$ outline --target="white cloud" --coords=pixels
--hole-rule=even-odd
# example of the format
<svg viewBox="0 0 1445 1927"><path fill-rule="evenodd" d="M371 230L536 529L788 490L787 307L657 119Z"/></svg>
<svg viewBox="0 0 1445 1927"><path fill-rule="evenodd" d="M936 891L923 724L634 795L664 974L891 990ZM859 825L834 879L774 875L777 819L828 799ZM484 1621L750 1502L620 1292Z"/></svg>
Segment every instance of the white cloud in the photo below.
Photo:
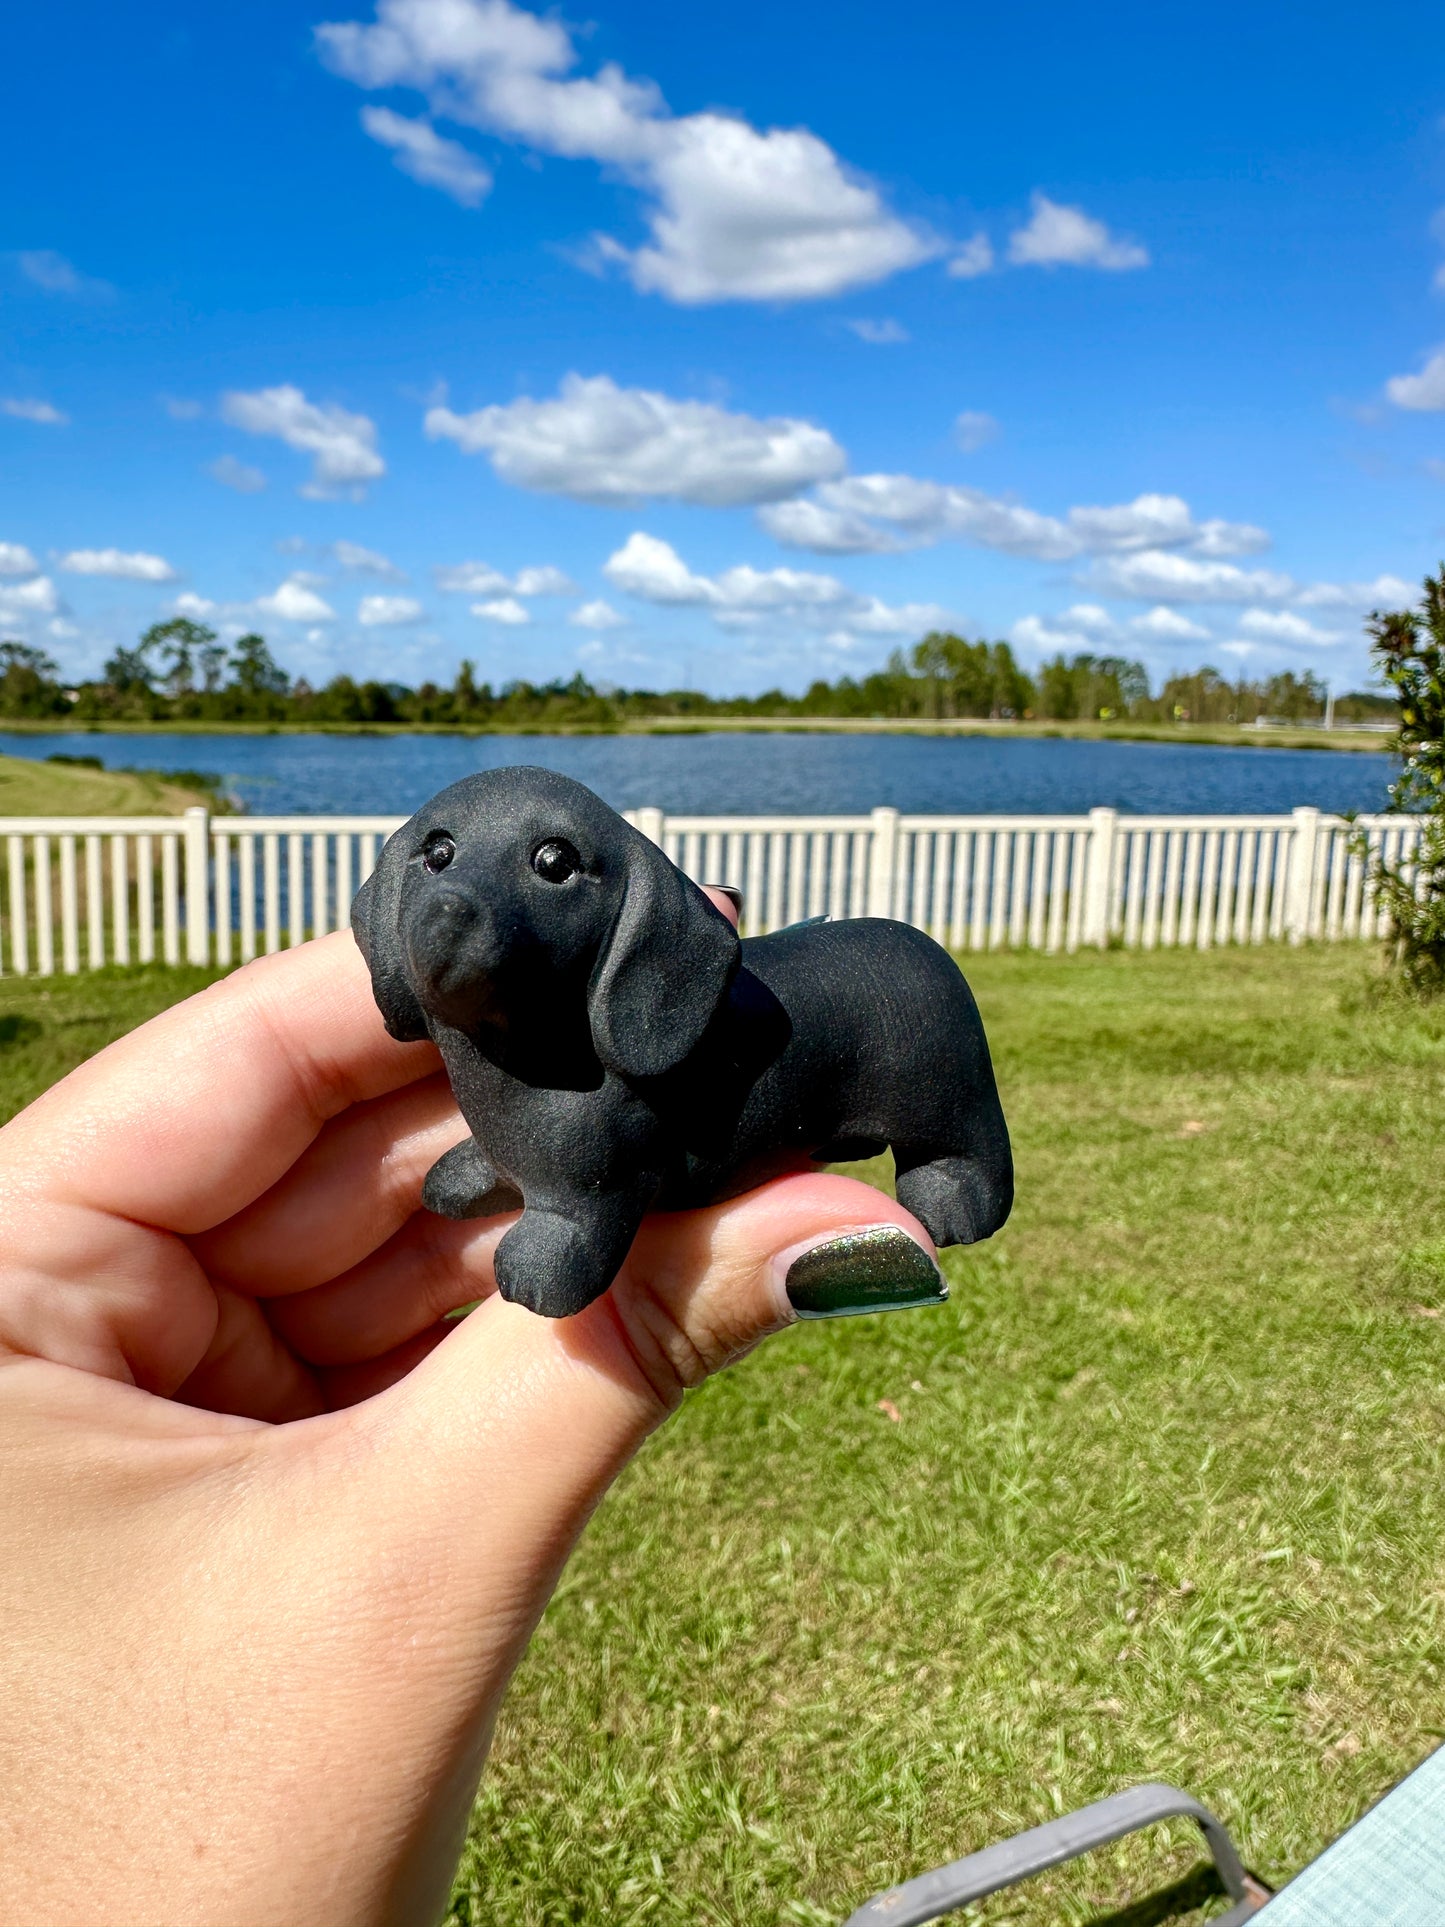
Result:
<svg viewBox="0 0 1445 1927"><path fill-rule="evenodd" d="M911 338L907 329L894 319L860 317L845 320L844 325L861 340L870 345L889 345L905 343Z"/></svg>
<svg viewBox="0 0 1445 1927"><path fill-rule="evenodd" d="M995 256L992 243L985 231L978 231L952 255L947 265L947 273L951 278L967 279L978 278L992 272L995 266Z"/></svg>
<svg viewBox="0 0 1445 1927"><path fill-rule="evenodd" d="M38 574L39 565L34 555L25 545L0 541L0 577L17 577Z"/></svg>
<svg viewBox="0 0 1445 1927"><path fill-rule="evenodd" d="M1147 267L1150 258L1146 249L1137 243L1114 236L1104 223L1086 214L1081 208L1058 204L1038 191L1032 197L1030 222L1010 234L1008 252L1010 262L1016 265L1066 265L1123 271Z"/></svg>
<svg viewBox="0 0 1445 1927"><path fill-rule="evenodd" d="M1282 643L1333 646L1344 639L1339 632L1322 630L1304 618L1290 612L1250 608L1239 618L1239 627L1250 635Z"/></svg>
<svg viewBox="0 0 1445 1927"><path fill-rule="evenodd" d="M387 108L365 107L360 116L364 131L374 140L392 150L394 163L401 171L421 184L437 187L463 206L475 208L481 204L493 186L493 173L462 145L437 134L426 119L410 119Z"/></svg>
<svg viewBox="0 0 1445 1927"><path fill-rule="evenodd" d="M458 565L435 568L434 573L437 587L445 592L522 597L551 596L570 596L579 593L576 584L561 570L551 565L526 566L511 577L483 562L467 562Z"/></svg>
<svg viewBox="0 0 1445 1927"><path fill-rule="evenodd" d="M1432 354L1418 374L1397 376L1386 382L1385 391L1389 400L1400 408L1417 411L1432 411L1445 410L1445 347Z"/></svg>
<svg viewBox="0 0 1445 1927"><path fill-rule="evenodd" d="M188 591L175 596L170 606L174 613L200 621L220 620L228 633L240 633L242 626L263 618L271 618L293 623L326 623L335 620L335 610L315 591L324 578L297 571L289 576L272 592L249 601L222 602ZM324 639L324 630L307 632L307 640Z"/></svg>
<svg viewBox="0 0 1445 1927"><path fill-rule="evenodd" d="M466 562L455 566L438 566L433 571L437 588L442 591L485 595L510 590L512 586L511 579L488 564L480 562Z"/></svg>
<svg viewBox="0 0 1445 1927"><path fill-rule="evenodd" d="M207 472L217 482L240 493L247 494L259 493L267 487L267 479L262 471L226 453L208 465Z"/></svg>
<svg viewBox="0 0 1445 1927"><path fill-rule="evenodd" d="M101 550L74 550L57 557L57 566L64 572L76 575L106 577L114 579L159 582L174 580L179 572L161 556L146 552L124 552L112 548Z"/></svg>
<svg viewBox="0 0 1445 1927"><path fill-rule="evenodd" d="M1103 636L1114 635L1117 625L1108 611L1099 605L1091 604L1074 604L1062 612L1061 620L1088 633Z"/></svg>
<svg viewBox="0 0 1445 1927"><path fill-rule="evenodd" d="M70 418L63 412L44 400L31 397L0 397L0 411L11 417L40 425L57 426L67 425Z"/></svg>
<svg viewBox="0 0 1445 1927"><path fill-rule="evenodd" d="M335 611L322 599L302 576L296 574L289 577L268 595L257 598L251 607L256 613L291 622L325 622L335 619Z"/></svg>
<svg viewBox="0 0 1445 1927"><path fill-rule="evenodd" d="M1413 606L1419 593L1414 586L1395 575L1383 574L1372 580L1338 583L1321 582L1302 589L1295 599L1299 607L1344 608L1366 611L1375 608Z"/></svg>
<svg viewBox="0 0 1445 1927"><path fill-rule="evenodd" d="M1045 617L1029 614L1016 621L1010 631L1010 640L1020 649L1041 654L1062 651L1081 653L1093 650L1098 638L1085 629L1068 622L1067 614L1056 617Z"/></svg>
<svg viewBox="0 0 1445 1927"><path fill-rule="evenodd" d="M1064 523L1026 507L989 496L977 489L932 483L904 475L873 474L846 478L820 487L817 495L825 507L891 525L919 546L950 536L969 539L1004 552L1051 561L1069 559L1079 551L1079 540Z"/></svg>
<svg viewBox="0 0 1445 1927"><path fill-rule="evenodd" d="M530 623L531 615L524 605L513 597L508 596L476 603L471 606L471 613L482 619L509 626L520 626Z"/></svg>
<svg viewBox="0 0 1445 1927"><path fill-rule="evenodd" d="M328 552L339 566L353 573L364 574L391 581L405 581L405 573L383 553L343 539L330 543Z"/></svg>
<svg viewBox="0 0 1445 1927"><path fill-rule="evenodd" d="M576 586L563 571L550 565L525 567L517 573L512 584L513 593L522 597L549 596L570 596L578 593Z"/></svg>
<svg viewBox="0 0 1445 1927"><path fill-rule="evenodd" d="M37 575L26 581L12 585L0 585L0 621L9 624L23 624L32 617L54 615L59 605L58 597L53 583L47 575Z"/></svg>
<svg viewBox="0 0 1445 1927"><path fill-rule="evenodd" d="M203 404L192 399L163 395L159 397L160 404L170 418L177 421L187 421L199 419L204 413Z"/></svg>
<svg viewBox="0 0 1445 1927"><path fill-rule="evenodd" d="M710 580L691 573L671 545L643 532L634 532L623 547L612 555L603 566L603 572L618 588L649 602L666 605L708 604L721 601L720 593Z"/></svg>
<svg viewBox="0 0 1445 1927"><path fill-rule="evenodd" d="M684 303L742 300L788 301L829 296L874 283L939 253L942 244L924 229L895 216L874 184L847 167L828 145L805 129L760 130L716 111L675 117L652 82L632 80L614 64L579 77L573 37L559 19L538 17L504 0L379 0L375 23L330 23L315 30L322 59L363 88L408 87L424 93L434 112L545 154L592 161L611 169L643 193L650 243L631 251L609 236L596 237L595 254L623 266L636 286Z"/></svg>
<svg viewBox="0 0 1445 1927"><path fill-rule="evenodd" d="M759 524L783 546L824 554L889 553L902 546L895 536L856 513L824 506L816 500L800 499L763 506L757 513Z"/></svg>
<svg viewBox="0 0 1445 1927"><path fill-rule="evenodd" d="M1001 427L993 416L983 411L965 410L956 417L953 430L955 443L964 453L972 453L997 438Z"/></svg>
<svg viewBox="0 0 1445 1927"><path fill-rule="evenodd" d="M63 256L53 249L22 251L18 257L20 271L25 278L46 292L81 297L105 297L114 293L113 287L104 281L85 275Z"/></svg>
<svg viewBox="0 0 1445 1927"><path fill-rule="evenodd" d="M1108 610L1094 604L1075 604L1052 616L1026 615L1013 625L1010 638L1023 648L1041 651L1066 649L1079 653L1096 651L1102 644L1115 640L1119 633L1118 624Z"/></svg>
<svg viewBox="0 0 1445 1927"><path fill-rule="evenodd" d="M358 619L363 627L395 627L416 623L423 619L425 613L422 603L410 597L380 594L362 596L358 608Z"/></svg>
<svg viewBox="0 0 1445 1927"><path fill-rule="evenodd" d="M572 613L567 620L575 626L599 632L625 626L626 619L605 600L597 599L584 604Z"/></svg>
<svg viewBox="0 0 1445 1927"><path fill-rule="evenodd" d="M1216 558L1260 552L1271 544L1267 531L1252 525L1231 523L1216 519L1196 524L1187 503L1180 497L1149 493L1138 496L1132 503L1103 507L1078 507L1068 511L1068 524L1078 537L1082 548L1094 552L1125 552L1152 548L1186 546L1195 554Z"/></svg>
<svg viewBox="0 0 1445 1927"><path fill-rule="evenodd" d="M1267 532L1252 525L1194 519L1187 503L1179 497L1145 493L1128 504L1075 507L1061 519L968 486L937 484L906 475L872 474L842 478L819 486L812 498L787 502L759 511L761 525L787 546L834 554L880 552L901 547L926 546L948 538L972 541L1003 552L1045 561L1067 561L1084 554L1183 548L1203 558L1253 552L1270 544ZM962 417L976 434L991 418Z"/></svg>
<svg viewBox="0 0 1445 1927"><path fill-rule="evenodd" d="M1194 554L1206 557L1218 558L1263 552L1271 546L1271 539L1267 531L1255 525L1228 522L1214 517L1197 525L1189 546Z"/></svg>
<svg viewBox="0 0 1445 1927"><path fill-rule="evenodd" d="M567 375L556 398L542 401L526 398L460 415L441 405L427 411L424 426L429 437L454 439L465 453L487 452L499 477L515 485L597 504L633 503L647 498L679 500L715 508L781 500L843 469L844 452L829 433L803 420L730 413L711 403L677 400L655 391L619 388L608 376L588 377Z"/></svg>
<svg viewBox="0 0 1445 1927"><path fill-rule="evenodd" d="M1130 619L1128 626L1132 632L1150 639L1162 642L1190 640L1207 642L1212 634L1206 627L1183 616L1176 611L1163 605L1159 605L1145 613Z"/></svg>
<svg viewBox="0 0 1445 1927"><path fill-rule="evenodd" d="M229 423L253 434L278 438L289 447L313 456L312 480L299 493L313 499L330 499L342 496L359 501L367 484L385 475L385 464L376 449L376 425L367 417L344 410L337 404L314 404L295 386L285 384L253 393L229 392L222 399L222 415Z"/></svg>
<svg viewBox="0 0 1445 1927"><path fill-rule="evenodd" d="M921 635L931 629L948 626L953 619L948 610L935 603L913 603L890 605L875 597L865 597L844 613L848 631L873 636Z"/></svg>
<svg viewBox="0 0 1445 1927"><path fill-rule="evenodd" d="M619 590L662 607L694 606L707 608L724 628L750 627L772 618L815 625L841 623L851 630L873 635L914 633L950 620L947 611L935 604L890 605L855 591L832 576L783 568L762 571L742 564L710 577L694 574L668 542L639 531L603 565L603 573Z"/></svg>
<svg viewBox="0 0 1445 1927"><path fill-rule="evenodd" d="M1159 602L1236 603L1285 599L1296 587L1289 575L1271 571L1243 570L1230 563L1194 557L1160 549L1106 555L1094 564L1087 579L1107 593Z"/></svg>

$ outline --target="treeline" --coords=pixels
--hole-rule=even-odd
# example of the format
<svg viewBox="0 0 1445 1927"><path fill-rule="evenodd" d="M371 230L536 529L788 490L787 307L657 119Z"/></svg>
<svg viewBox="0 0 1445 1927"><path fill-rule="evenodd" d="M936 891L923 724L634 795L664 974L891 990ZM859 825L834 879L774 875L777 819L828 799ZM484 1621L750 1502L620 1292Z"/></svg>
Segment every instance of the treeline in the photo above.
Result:
<svg viewBox="0 0 1445 1927"><path fill-rule="evenodd" d="M117 648L96 680L69 685L48 654L19 642L0 642L0 717L78 723L194 721L215 723L424 724L482 728L566 727L608 729L632 721L715 716L1146 721L1189 723L1318 722L1325 715L1327 688L1315 674L1287 672L1259 681L1232 680L1210 667L1170 678L1154 693L1143 665L1120 657L1061 654L1029 674L1007 645L932 632L907 653L895 651L884 668L861 678L817 679L801 697L773 689L754 697L712 698L691 690L651 691L592 685L582 676L540 684L517 678L494 689L464 660L449 687L428 681L417 687L340 675L318 688L288 674L259 634L244 635L227 649L206 626L180 617L148 628L134 648ZM1394 720L1396 706L1385 696L1358 691L1335 699L1336 720Z"/></svg>

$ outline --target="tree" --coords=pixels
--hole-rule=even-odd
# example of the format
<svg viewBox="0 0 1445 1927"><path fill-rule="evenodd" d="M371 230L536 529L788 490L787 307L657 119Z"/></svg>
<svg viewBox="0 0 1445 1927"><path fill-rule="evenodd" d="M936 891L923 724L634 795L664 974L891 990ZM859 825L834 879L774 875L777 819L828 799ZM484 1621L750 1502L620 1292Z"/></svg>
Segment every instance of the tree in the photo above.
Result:
<svg viewBox="0 0 1445 1927"><path fill-rule="evenodd" d="M235 644L229 661L236 687L244 694L253 697L270 696L285 697L290 687L289 675L275 661L264 638L253 632L241 636Z"/></svg>
<svg viewBox="0 0 1445 1927"><path fill-rule="evenodd" d="M1367 625L1378 670L1399 698L1400 728L1395 743L1402 770L1390 791L1390 809L1422 816L1420 837L1410 870L1375 857L1371 871L1377 898L1391 918L1399 969L1406 985L1418 994L1433 995L1445 988L1445 566L1424 581L1421 609L1372 614Z"/></svg>
<svg viewBox="0 0 1445 1927"><path fill-rule="evenodd" d="M1287 671L1270 678L1263 691L1263 714L1293 722L1316 720L1323 715L1328 695L1326 684L1311 671L1298 676L1293 671Z"/></svg>
<svg viewBox="0 0 1445 1927"><path fill-rule="evenodd" d="M0 714L11 717L41 717L65 713L70 704L58 683L59 670L54 660L41 650L17 641L0 642Z"/></svg>
<svg viewBox="0 0 1445 1927"><path fill-rule="evenodd" d="M154 658L158 664L152 674L160 677L174 700L193 692L195 668L208 657L217 639L214 631L185 617L176 617L150 626L139 639L138 653L148 664Z"/></svg>
<svg viewBox="0 0 1445 1927"><path fill-rule="evenodd" d="M121 646L104 663L102 672L104 680L111 690L121 696L151 694L153 669L142 649L129 649Z"/></svg>
<svg viewBox="0 0 1445 1927"><path fill-rule="evenodd" d="M201 673L202 689L206 695L214 695L220 690L224 671L227 665L227 653L224 646L214 640L201 646L198 652L198 665Z"/></svg>

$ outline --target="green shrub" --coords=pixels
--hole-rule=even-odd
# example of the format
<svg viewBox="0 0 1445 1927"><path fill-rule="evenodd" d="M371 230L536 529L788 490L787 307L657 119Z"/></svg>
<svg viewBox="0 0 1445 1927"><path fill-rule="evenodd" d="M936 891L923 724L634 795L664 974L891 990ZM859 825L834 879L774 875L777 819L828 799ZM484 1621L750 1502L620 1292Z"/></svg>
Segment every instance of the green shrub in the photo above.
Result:
<svg viewBox="0 0 1445 1927"><path fill-rule="evenodd" d="M1373 614L1368 624L1376 666L1398 696L1401 726L1395 743L1403 765L1390 794L1390 808L1423 816L1420 841L1408 868L1373 858L1372 881L1378 899L1390 917L1397 966L1406 986L1421 995L1435 995L1445 988L1445 566L1424 581L1421 609Z"/></svg>

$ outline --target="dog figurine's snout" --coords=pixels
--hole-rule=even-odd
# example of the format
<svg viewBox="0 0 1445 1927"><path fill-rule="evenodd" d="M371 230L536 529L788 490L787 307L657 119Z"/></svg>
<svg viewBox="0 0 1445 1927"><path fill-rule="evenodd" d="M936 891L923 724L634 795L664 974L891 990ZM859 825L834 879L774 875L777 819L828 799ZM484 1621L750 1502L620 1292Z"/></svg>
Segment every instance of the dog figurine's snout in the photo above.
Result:
<svg viewBox="0 0 1445 1927"><path fill-rule="evenodd" d="M497 1016L496 978L502 961L493 919L476 893L453 885L433 885L426 890L409 924L407 945L412 975L424 1010L443 1023L465 1030Z"/></svg>

